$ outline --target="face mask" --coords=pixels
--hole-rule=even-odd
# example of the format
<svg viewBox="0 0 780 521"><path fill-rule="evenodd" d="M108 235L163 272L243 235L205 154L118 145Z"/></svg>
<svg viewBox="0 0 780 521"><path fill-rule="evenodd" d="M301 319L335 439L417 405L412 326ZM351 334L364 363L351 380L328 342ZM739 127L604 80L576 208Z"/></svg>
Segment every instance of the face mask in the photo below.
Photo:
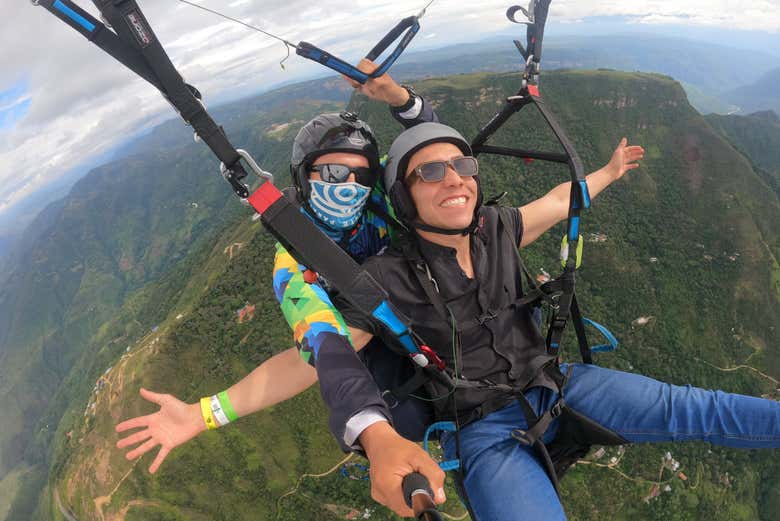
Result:
<svg viewBox="0 0 780 521"><path fill-rule="evenodd" d="M361 215L366 201L370 194L371 189L357 183L329 183L321 181L310 180L311 191L309 201L310 206L316 217L328 226L337 230L348 230L355 226Z"/></svg>

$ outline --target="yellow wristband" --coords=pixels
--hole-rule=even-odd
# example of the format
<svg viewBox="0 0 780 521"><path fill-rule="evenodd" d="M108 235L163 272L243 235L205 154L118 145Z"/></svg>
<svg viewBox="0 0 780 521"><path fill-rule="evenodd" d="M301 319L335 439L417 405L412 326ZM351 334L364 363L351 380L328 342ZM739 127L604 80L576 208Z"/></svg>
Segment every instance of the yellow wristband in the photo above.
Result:
<svg viewBox="0 0 780 521"><path fill-rule="evenodd" d="M210 397L201 398L200 403L202 415L208 429L210 430L217 429L219 425L217 424L212 411L211 406Z"/></svg>

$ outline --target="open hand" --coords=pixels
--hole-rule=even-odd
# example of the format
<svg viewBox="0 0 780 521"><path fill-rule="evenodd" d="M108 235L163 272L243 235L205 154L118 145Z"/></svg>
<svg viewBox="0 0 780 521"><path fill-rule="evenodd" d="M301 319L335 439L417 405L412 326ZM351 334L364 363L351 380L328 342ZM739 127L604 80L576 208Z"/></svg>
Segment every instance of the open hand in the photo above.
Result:
<svg viewBox="0 0 780 521"><path fill-rule="evenodd" d="M369 78L364 85L346 76L342 76L355 89L373 100L384 102L392 106L402 106L408 101L409 97L408 91L395 82L387 73L375 78ZM364 58L359 63L357 67L360 71L371 74L378 66L374 62Z"/></svg>
<svg viewBox="0 0 780 521"><path fill-rule="evenodd" d="M644 158L644 149L640 146L635 145L631 146L627 146L627 139L623 137L614 152L607 167L610 171L614 179L619 179L628 171L639 167L638 161Z"/></svg>
<svg viewBox="0 0 780 521"><path fill-rule="evenodd" d="M199 404L187 404L168 394L159 394L140 388L140 394L144 399L160 406L159 410L155 413L126 420L116 425L115 429L117 433L140 427L144 428L118 441L116 445L120 449L143 442L141 445L127 452L126 457L130 461L141 456L158 445L161 446L154 460L149 468L150 473L155 473L172 449L190 440L206 429Z"/></svg>

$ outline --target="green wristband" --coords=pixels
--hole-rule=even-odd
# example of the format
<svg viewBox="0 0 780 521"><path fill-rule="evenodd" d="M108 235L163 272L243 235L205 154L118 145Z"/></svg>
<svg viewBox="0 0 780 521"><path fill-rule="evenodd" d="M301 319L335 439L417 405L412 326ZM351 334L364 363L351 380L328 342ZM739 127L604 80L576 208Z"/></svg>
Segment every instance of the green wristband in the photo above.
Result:
<svg viewBox="0 0 780 521"><path fill-rule="evenodd" d="M238 415L236 414L230 401L228 397L227 391L223 391L217 394L219 402L229 421L234 421L238 419Z"/></svg>

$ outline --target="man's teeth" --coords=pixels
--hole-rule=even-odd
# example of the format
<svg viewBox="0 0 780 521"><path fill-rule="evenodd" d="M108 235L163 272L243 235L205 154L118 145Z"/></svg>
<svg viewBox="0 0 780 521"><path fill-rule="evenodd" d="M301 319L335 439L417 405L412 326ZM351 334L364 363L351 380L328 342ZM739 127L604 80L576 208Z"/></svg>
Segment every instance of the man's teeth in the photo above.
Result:
<svg viewBox="0 0 780 521"><path fill-rule="evenodd" d="M445 200L441 205L443 207L448 207L460 205L465 205L466 201L466 197L460 196L462 197L458 197Z"/></svg>

